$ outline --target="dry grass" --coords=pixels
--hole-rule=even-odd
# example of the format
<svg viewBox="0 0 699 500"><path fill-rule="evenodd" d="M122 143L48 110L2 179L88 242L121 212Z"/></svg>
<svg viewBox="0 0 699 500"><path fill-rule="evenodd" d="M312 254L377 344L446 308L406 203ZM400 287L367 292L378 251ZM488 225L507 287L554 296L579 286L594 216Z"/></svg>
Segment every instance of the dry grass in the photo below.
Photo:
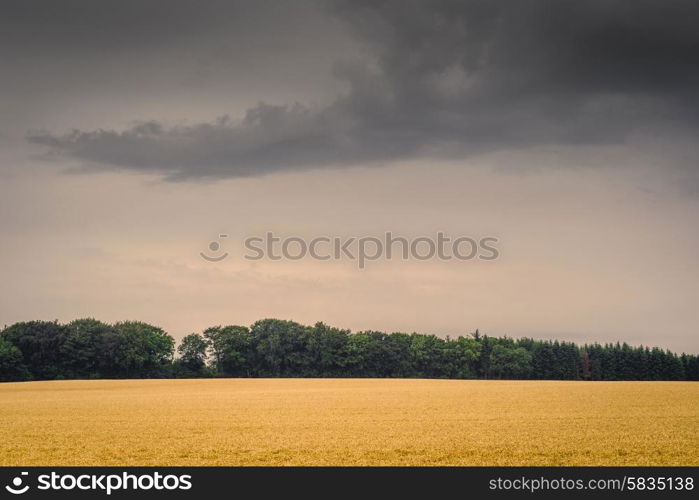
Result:
<svg viewBox="0 0 699 500"><path fill-rule="evenodd" d="M212 380L67 381L0 384L0 465L699 465L699 384L676 382L584 382L327 379L218 379Z"/></svg>

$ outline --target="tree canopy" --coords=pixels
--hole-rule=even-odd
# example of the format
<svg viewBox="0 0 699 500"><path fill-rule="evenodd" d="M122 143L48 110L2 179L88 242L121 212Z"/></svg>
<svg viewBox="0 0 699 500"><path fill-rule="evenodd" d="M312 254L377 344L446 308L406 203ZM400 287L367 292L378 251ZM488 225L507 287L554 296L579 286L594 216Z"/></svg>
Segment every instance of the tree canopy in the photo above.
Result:
<svg viewBox="0 0 699 500"><path fill-rule="evenodd" d="M470 379L649 380L699 380L699 356L690 354L677 354L655 347L636 347L618 343L577 345L571 342L488 336L476 331L472 334L446 338L416 333L361 331L354 333L318 322L311 327L289 320L263 319L248 327L238 325L216 326L183 337L175 353L175 339L161 328L138 321L126 321L109 324L87 317L65 324L45 321L18 322L0 331L0 381L108 378L203 377L411 377Z"/></svg>

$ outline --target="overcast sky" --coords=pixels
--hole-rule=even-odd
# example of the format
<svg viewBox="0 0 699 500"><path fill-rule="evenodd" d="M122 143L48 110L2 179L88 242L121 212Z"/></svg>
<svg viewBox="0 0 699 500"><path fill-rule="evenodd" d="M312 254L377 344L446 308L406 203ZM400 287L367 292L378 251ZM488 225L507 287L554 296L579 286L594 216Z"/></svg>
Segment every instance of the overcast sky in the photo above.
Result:
<svg viewBox="0 0 699 500"><path fill-rule="evenodd" d="M105 320L138 319L161 325L176 337L217 324L247 324L266 316L311 323L320 320L342 327L457 335L477 329L490 334L587 341L620 341L698 352L699 212L699 4L691 0L484 1L61 1L9 0L0 9L0 269L4 284L0 292L0 323L32 319L72 319L89 315ZM446 234L499 237L500 258L495 262L377 261L361 272L349 261L248 261L242 258L242 239L267 232L305 236L376 236L388 231L410 237ZM198 256L220 232L231 235L222 243L231 256L220 263L208 263Z"/></svg>

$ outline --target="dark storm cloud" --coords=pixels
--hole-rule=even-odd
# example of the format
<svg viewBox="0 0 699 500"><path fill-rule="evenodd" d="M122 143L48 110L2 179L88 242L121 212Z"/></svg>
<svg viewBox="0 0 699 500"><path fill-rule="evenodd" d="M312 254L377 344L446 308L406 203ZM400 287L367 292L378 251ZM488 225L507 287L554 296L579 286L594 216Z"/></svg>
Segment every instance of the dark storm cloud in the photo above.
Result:
<svg viewBox="0 0 699 500"><path fill-rule="evenodd" d="M349 1L332 4L331 13L341 18L367 50L365 58L347 62L339 53L336 74L348 84L348 92L326 107L261 104L250 109L242 119L221 118L211 123L170 127L156 121L136 125L127 130L74 131L67 134L32 133L29 141L48 146L51 153L85 161L93 168L117 167L160 173L173 178L250 176L281 170L393 160L421 155L461 157L476 153L543 145L618 144L631 134L673 135L674 131L696 130L699 109L699 4L692 1L595 0L579 1L403 1ZM156 30L140 43L157 43L172 32ZM192 24L183 23L182 32L197 30L197 19L209 19L195 14ZM140 25L147 33L150 20Z"/></svg>
<svg viewBox="0 0 699 500"><path fill-rule="evenodd" d="M211 0L203 2L156 0L141 1L127 0L108 2L97 2L86 0L63 0L59 2L43 0L5 0L0 10L0 39L3 53L7 55L15 54L19 57L61 57L68 61L73 57L83 57L90 52L108 57L119 51L139 49L199 35L202 31L213 30L234 22L240 3Z"/></svg>

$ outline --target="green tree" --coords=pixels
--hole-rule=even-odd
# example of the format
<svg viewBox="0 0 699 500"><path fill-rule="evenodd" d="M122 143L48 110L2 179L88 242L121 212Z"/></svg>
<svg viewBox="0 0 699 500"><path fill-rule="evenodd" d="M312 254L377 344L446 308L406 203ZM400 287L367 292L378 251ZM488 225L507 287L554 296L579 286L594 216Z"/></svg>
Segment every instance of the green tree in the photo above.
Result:
<svg viewBox="0 0 699 500"><path fill-rule="evenodd" d="M255 347L261 375L282 376L303 376L310 370L310 357L306 349L309 328L292 321L273 319L264 319L253 324L250 330Z"/></svg>
<svg viewBox="0 0 699 500"><path fill-rule="evenodd" d="M433 335L424 335L413 333L410 337L410 354L412 371L411 375L422 377L448 377L452 371L451 365L447 357L446 341Z"/></svg>
<svg viewBox="0 0 699 500"><path fill-rule="evenodd" d="M252 376L257 374L256 359L251 331L246 326L230 325L211 327L205 330L202 334L208 343L214 370L217 374L225 376Z"/></svg>
<svg viewBox="0 0 699 500"><path fill-rule="evenodd" d="M495 343L492 348L490 358L490 370L493 377L498 378L526 378L531 372L531 365L532 357L531 353L522 347L516 347L512 345L506 345L499 343Z"/></svg>
<svg viewBox="0 0 699 500"><path fill-rule="evenodd" d="M347 358L351 375L361 377L381 377L386 375L383 374L381 344L386 333L366 331L368 332L358 332L350 336L348 344L348 353Z"/></svg>
<svg viewBox="0 0 699 500"><path fill-rule="evenodd" d="M486 335L481 335L477 329L472 337L480 343L479 357L476 363L476 368L478 376L485 379L490 378L490 357L493 345L492 339Z"/></svg>
<svg viewBox="0 0 699 500"><path fill-rule="evenodd" d="M532 354L532 378L540 380L553 379L555 378L554 367L555 369L555 360L553 352L553 347L551 343L547 341L548 342L539 342L536 346Z"/></svg>
<svg viewBox="0 0 699 500"><path fill-rule="evenodd" d="M114 341L116 334L110 325L91 318L74 320L65 326L65 339L60 348L60 355L62 359L63 375L68 378L100 378L114 374L111 358L114 352L109 348L109 340Z"/></svg>
<svg viewBox="0 0 699 500"><path fill-rule="evenodd" d="M477 378L480 364L482 344L477 337L469 338L460 336L456 339L447 341L445 347L445 373L447 377L464 379Z"/></svg>
<svg viewBox="0 0 699 500"><path fill-rule="evenodd" d="M347 350L350 332L346 330L330 327L321 322L319 322L307 331L307 343L306 348L309 358L309 372L316 376L326 377L333 376L339 376L347 374L348 354Z"/></svg>
<svg viewBox="0 0 699 500"><path fill-rule="evenodd" d="M64 372L63 359L61 355L61 348L66 339L66 327L57 322L40 321L18 322L5 329L2 333L4 339L12 344L20 350L26 366L36 380L47 380L59 378L64 378Z"/></svg>
<svg viewBox="0 0 699 500"><path fill-rule="evenodd" d="M207 351L209 344L203 336L197 333L193 333L184 337L177 349L179 356L178 363L186 370L186 374L197 375L203 375L206 367Z"/></svg>
<svg viewBox="0 0 699 500"><path fill-rule="evenodd" d="M129 378L161 377L167 374L173 359L175 340L161 328L137 321L118 322L114 326L118 341L114 354L116 363L120 370L119 376Z"/></svg>
<svg viewBox="0 0 699 500"><path fill-rule="evenodd" d="M21 351L15 346L0 335L0 382L28 380L31 375L25 365Z"/></svg>

